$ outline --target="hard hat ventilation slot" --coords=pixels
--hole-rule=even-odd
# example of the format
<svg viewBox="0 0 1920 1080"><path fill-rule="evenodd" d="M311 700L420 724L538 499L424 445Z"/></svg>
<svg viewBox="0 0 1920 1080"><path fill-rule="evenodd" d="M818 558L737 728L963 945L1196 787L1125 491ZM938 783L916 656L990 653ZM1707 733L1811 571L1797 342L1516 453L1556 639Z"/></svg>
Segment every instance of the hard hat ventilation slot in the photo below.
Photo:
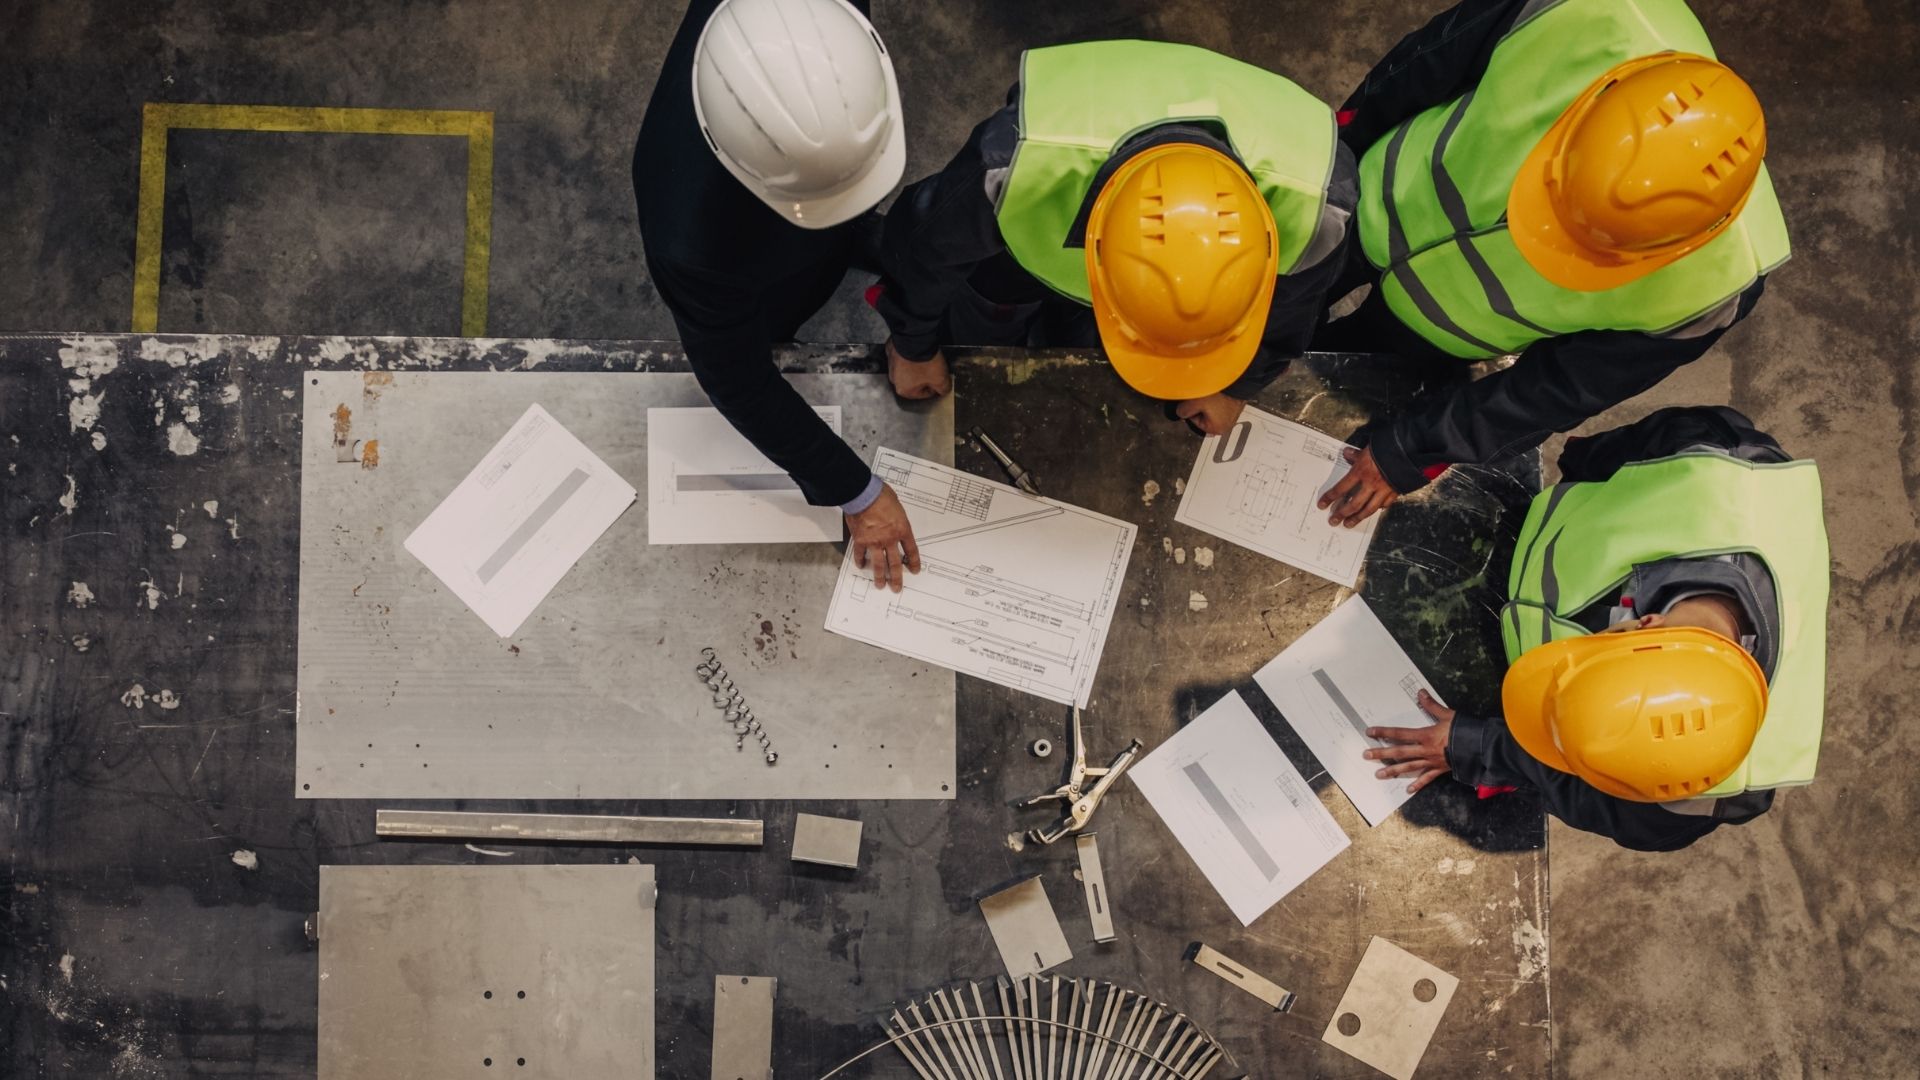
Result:
<svg viewBox="0 0 1920 1080"><path fill-rule="evenodd" d="M1657 715L1649 716L1651 732L1651 738L1657 741L1663 741L1665 737L1665 730L1664 717Z"/></svg>
<svg viewBox="0 0 1920 1080"><path fill-rule="evenodd" d="M1707 717L1704 709L1697 709L1692 712L1693 727L1696 732L1705 732L1707 724Z"/></svg>

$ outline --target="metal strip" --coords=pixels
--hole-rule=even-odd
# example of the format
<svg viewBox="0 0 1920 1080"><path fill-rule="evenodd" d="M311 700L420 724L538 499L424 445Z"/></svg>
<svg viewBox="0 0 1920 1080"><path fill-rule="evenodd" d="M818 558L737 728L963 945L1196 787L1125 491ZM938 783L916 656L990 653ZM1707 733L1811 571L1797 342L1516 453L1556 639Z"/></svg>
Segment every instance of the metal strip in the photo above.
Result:
<svg viewBox="0 0 1920 1080"><path fill-rule="evenodd" d="M574 468L568 475L501 544L475 572L481 583L489 583L498 573L586 482L589 476L584 469Z"/></svg>
<svg viewBox="0 0 1920 1080"><path fill-rule="evenodd" d="M763 843L763 822L756 819L732 819L522 814L382 809L376 811L376 835L383 837L458 840L523 840L580 843L662 844L759 846Z"/></svg>
<svg viewBox="0 0 1920 1080"><path fill-rule="evenodd" d="M1093 935L1095 942L1108 942L1117 938L1095 833L1081 833L1076 838L1076 845Z"/></svg>
<svg viewBox="0 0 1920 1080"><path fill-rule="evenodd" d="M1205 944L1197 944L1191 960L1195 965L1212 972L1228 982L1271 1006L1277 1012L1289 1012L1295 1001L1295 995L1262 976L1232 961Z"/></svg>

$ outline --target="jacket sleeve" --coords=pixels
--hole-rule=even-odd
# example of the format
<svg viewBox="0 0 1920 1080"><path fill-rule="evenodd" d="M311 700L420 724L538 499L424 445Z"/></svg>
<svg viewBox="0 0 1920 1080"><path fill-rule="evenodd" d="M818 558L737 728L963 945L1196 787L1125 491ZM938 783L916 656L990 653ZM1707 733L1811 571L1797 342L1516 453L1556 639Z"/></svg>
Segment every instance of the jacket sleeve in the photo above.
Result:
<svg viewBox="0 0 1920 1080"><path fill-rule="evenodd" d="M1505 369L1415 401L1402 415L1367 425L1362 434L1385 478L1401 494L1425 486L1427 467L1461 463L1479 464L1534 448L1555 432L1565 431L1655 385L1673 371L1705 354L1728 328L1747 315L1765 288L1761 278L1740 295L1732 316L1716 328L1691 336L1661 336L1629 331L1585 331L1535 342Z"/></svg>
<svg viewBox="0 0 1920 1080"><path fill-rule="evenodd" d="M770 336L756 296L739 286L657 260L649 260L649 273L675 319L681 341L698 382L718 411L767 458L791 475L811 505L841 506L862 495L872 475L868 465L836 434L780 373L773 357Z"/></svg>
<svg viewBox="0 0 1920 1080"><path fill-rule="evenodd" d="M1580 482L1606 481L1625 464L1670 456L1690 447L1712 447L1742 460L1758 462L1784 462L1792 459L1771 436L1758 430L1745 415L1727 406L1665 407L1632 424L1589 437L1570 438L1558 462L1564 480Z"/></svg>
<svg viewBox="0 0 1920 1080"><path fill-rule="evenodd" d="M1403 38L1372 70L1341 108L1342 139L1361 154L1398 124L1429 108L1456 99L1479 82L1487 68L1491 53L1526 5L1526 0L1465 0Z"/></svg>
<svg viewBox="0 0 1920 1080"><path fill-rule="evenodd" d="M1524 787L1537 793L1547 811L1574 828L1604 836L1629 849L1645 851L1670 851L1688 846L1723 823L1717 816L1674 813L1655 804L1633 802L1607 795L1573 775L1550 768L1531 757L1515 741L1500 718L1479 718L1459 711L1454 718L1446 756L1455 777L1468 784Z"/></svg>
<svg viewBox="0 0 1920 1080"><path fill-rule="evenodd" d="M940 347L940 327L951 298L979 264L1005 249L988 183L1002 183L1018 139L1018 105L1010 104L980 124L945 169L904 189L886 215L881 243L885 284L876 305L901 356L911 360L930 360Z"/></svg>

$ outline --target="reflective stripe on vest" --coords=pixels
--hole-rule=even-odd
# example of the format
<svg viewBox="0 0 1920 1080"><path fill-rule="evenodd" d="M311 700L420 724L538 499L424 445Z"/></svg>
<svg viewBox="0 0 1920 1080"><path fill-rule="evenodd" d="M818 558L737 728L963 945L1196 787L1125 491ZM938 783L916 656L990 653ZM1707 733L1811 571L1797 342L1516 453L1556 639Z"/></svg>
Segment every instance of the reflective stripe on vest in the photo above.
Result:
<svg viewBox="0 0 1920 1080"><path fill-rule="evenodd" d="M1020 265L1061 294L1089 303L1084 249L1065 245L1097 173L1117 148L1142 130L1175 121L1217 126L1255 180L1273 214L1278 232L1280 274L1290 273L1311 244L1321 221L1334 159L1336 125L1330 108L1290 80L1199 47L1122 39L1029 50L1022 56L1019 141L996 212L1001 236Z"/></svg>
<svg viewBox="0 0 1920 1080"><path fill-rule="evenodd" d="M1681 0L1557 0L1530 10L1496 46L1480 84L1458 100L1434 107L1402 123L1367 151L1360 164L1359 236L1369 261L1383 270L1381 289L1390 309L1434 346L1456 356L1477 358L1515 352L1540 339L1596 328L1662 333L1677 330L1728 301L1787 258L1791 250L1776 194L1764 165L1741 215L1720 235L1685 257L1627 284L1592 292L1565 289L1543 279L1525 260L1506 233L1505 212L1509 191L1524 159L1567 107L1600 75L1628 59L1668 50L1714 55L1703 29Z"/></svg>
<svg viewBox="0 0 1920 1080"><path fill-rule="evenodd" d="M1719 454L1695 452L1624 466L1607 482L1564 483L1535 497L1521 531L1509 583L1509 600L1499 619L1508 662L1541 643L1588 633L1573 617L1623 586L1635 566L1672 558L1696 558L1735 552L1753 553L1769 568L1780 607L1780 638L1765 721L1745 764L1709 795L1806 783L1814 777L1824 712L1825 628L1829 575L1819 473L1813 461L1758 465Z"/></svg>

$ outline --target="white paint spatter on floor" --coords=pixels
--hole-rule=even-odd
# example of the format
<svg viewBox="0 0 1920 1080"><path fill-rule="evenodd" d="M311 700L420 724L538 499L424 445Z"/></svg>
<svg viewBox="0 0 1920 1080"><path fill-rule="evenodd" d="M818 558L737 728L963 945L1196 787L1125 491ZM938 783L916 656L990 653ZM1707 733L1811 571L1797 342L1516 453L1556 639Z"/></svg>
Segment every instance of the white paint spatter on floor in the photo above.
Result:
<svg viewBox="0 0 1920 1080"><path fill-rule="evenodd" d="M240 849L233 852L230 857L232 862L243 869L253 871L258 869L259 861L256 853L247 849Z"/></svg>
<svg viewBox="0 0 1920 1080"><path fill-rule="evenodd" d="M89 606L96 599L88 583L80 581L75 581L70 583L66 598L74 607L83 609Z"/></svg>
<svg viewBox="0 0 1920 1080"><path fill-rule="evenodd" d="M147 698L147 694L142 684L136 683L119 698L123 706L136 709L143 709Z"/></svg>
<svg viewBox="0 0 1920 1080"><path fill-rule="evenodd" d="M66 475L67 491L59 497L58 503L62 508L62 515L71 517L78 506L77 483L71 474Z"/></svg>
<svg viewBox="0 0 1920 1080"><path fill-rule="evenodd" d="M226 384L220 390L220 401L224 404L236 404L240 398L240 388L235 384Z"/></svg>
<svg viewBox="0 0 1920 1080"><path fill-rule="evenodd" d="M1186 484L1184 479L1180 478L1176 478L1174 482L1174 492L1175 496L1183 496Z"/></svg>
<svg viewBox="0 0 1920 1080"><path fill-rule="evenodd" d="M1186 550L1182 547L1175 547L1173 554L1174 560L1177 565L1184 565L1187 555Z"/></svg>
<svg viewBox="0 0 1920 1080"><path fill-rule="evenodd" d="M168 449L177 456L190 456L197 453L200 445L198 436L183 423L175 422L169 426L167 436Z"/></svg>
<svg viewBox="0 0 1920 1080"><path fill-rule="evenodd" d="M71 644L75 651L79 653L85 653L91 648L91 641L89 636L82 634L71 637Z"/></svg>
<svg viewBox="0 0 1920 1080"><path fill-rule="evenodd" d="M1208 599L1203 593L1191 590L1188 603L1189 610L1196 612L1206 610L1209 605Z"/></svg>
<svg viewBox="0 0 1920 1080"><path fill-rule="evenodd" d="M1512 939L1516 955L1518 980L1523 983L1537 980L1545 975L1548 965L1548 947L1544 935L1530 920L1523 917L1512 933Z"/></svg>
<svg viewBox="0 0 1920 1080"><path fill-rule="evenodd" d="M219 504L218 500L208 500L202 503L202 509L206 512L210 519L217 519Z"/></svg>
<svg viewBox="0 0 1920 1080"><path fill-rule="evenodd" d="M171 526L167 526L167 530L170 535L170 545L173 550L178 550L186 546L188 539L186 535L178 531Z"/></svg>
<svg viewBox="0 0 1920 1080"><path fill-rule="evenodd" d="M1214 562L1215 554L1212 548L1201 546L1195 548L1193 554L1194 561L1197 567L1203 570L1212 569Z"/></svg>
<svg viewBox="0 0 1920 1080"><path fill-rule="evenodd" d="M1466 920L1451 912L1442 911L1435 914L1434 918L1441 926L1449 937L1456 945L1470 947L1484 944L1485 940Z"/></svg>
<svg viewBox="0 0 1920 1080"><path fill-rule="evenodd" d="M57 350L62 367L71 371L76 379L90 379L110 373L120 365L119 343L114 338L90 337L62 338L63 347Z"/></svg>
<svg viewBox="0 0 1920 1080"><path fill-rule="evenodd" d="M226 518L229 529L230 538L235 540L239 539L237 516Z"/></svg>
<svg viewBox="0 0 1920 1080"><path fill-rule="evenodd" d="M170 711L178 708L183 701L172 690L163 688L152 700L159 708Z"/></svg>
<svg viewBox="0 0 1920 1080"><path fill-rule="evenodd" d="M463 846L468 850L481 855L496 857L513 857L515 852L504 850L489 849L480 847L471 843L467 843Z"/></svg>
<svg viewBox="0 0 1920 1080"><path fill-rule="evenodd" d="M151 577L141 582L139 586L143 589L147 607L151 610L157 610L163 594L156 582Z"/></svg>
<svg viewBox="0 0 1920 1080"><path fill-rule="evenodd" d="M63 953L59 961L59 969L65 982L69 985L73 982L76 958L72 953Z"/></svg>
<svg viewBox="0 0 1920 1080"><path fill-rule="evenodd" d="M76 432L92 429L99 419L101 407L106 392L95 394L86 393L81 389L71 398L69 404L70 431ZM82 388L88 386L84 381L76 380L71 385Z"/></svg>
<svg viewBox="0 0 1920 1080"><path fill-rule="evenodd" d="M107 445L108 441L106 435L98 431L94 431L91 436L90 441L91 446L96 452L103 451Z"/></svg>
<svg viewBox="0 0 1920 1080"><path fill-rule="evenodd" d="M1149 479L1143 484L1142 495L1142 502L1144 506L1151 506L1161 491L1161 487L1156 481Z"/></svg>

